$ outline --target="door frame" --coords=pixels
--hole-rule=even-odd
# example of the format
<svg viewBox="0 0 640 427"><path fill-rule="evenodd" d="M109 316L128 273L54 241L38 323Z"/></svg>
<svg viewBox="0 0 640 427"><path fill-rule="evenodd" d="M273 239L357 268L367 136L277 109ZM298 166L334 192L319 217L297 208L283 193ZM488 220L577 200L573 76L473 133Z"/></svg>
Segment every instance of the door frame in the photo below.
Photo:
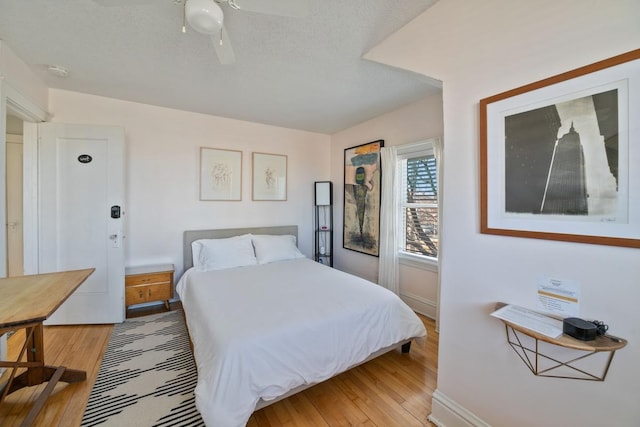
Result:
<svg viewBox="0 0 640 427"><path fill-rule="evenodd" d="M38 274L38 249L37 245L38 229L37 177L38 153L38 134L37 123L48 121L51 117L49 113L41 108L24 96L7 82L0 79L0 224L6 223L6 117L9 112L23 120L23 228L24 274ZM0 260L6 260L7 255L6 248L7 239L6 231L0 227ZM0 277L7 277L7 272L6 262L0 262Z"/></svg>
<svg viewBox="0 0 640 427"><path fill-rule="evenodd" d="M22 159L24 150L23 149L23 134L18 134L6 133L6 140L7 170L7 178L9 174L9 168L13 159L9 155L9 148L12 146L19 146L20 158L20 178L20 182L23 178L23 174L24 162ZM11 265L12 251L20 250L20 256L19 275L24 275L24 264L22 260L24 256L24 242L22 237L20 239L20 247L14 247L10 249L11 234L9 224L10 224L8 214L6 227L7 231L7 276L11 278ZM24 196L24 192L21 181L20 184L20 203L14 203L12 206L9 202L10 199L9 190L13 190L10 185L16 185L7 181L7 212L12 209L17 209L19 204L20 213L19 220L19 228L22 230L23 224L24 217L22 200ZM21 236L23 231L20 231Z"/></svg>
<svg viewBox="0 0 640 427"><path fill-rule="evenodd" d="M37 214L37 123L50 120L50 114L33 103L3 79L0 72L0 224L6 224L6 117L9 112L23 120L23 223L23 246L24 270L25 274L37 274ZM0 261L0 278L7 277L7 240L6 227L2 226L0 230ZM0 337L0 360L6 360L6 334ZM0 374L5 370L1 367Z"/></svg>

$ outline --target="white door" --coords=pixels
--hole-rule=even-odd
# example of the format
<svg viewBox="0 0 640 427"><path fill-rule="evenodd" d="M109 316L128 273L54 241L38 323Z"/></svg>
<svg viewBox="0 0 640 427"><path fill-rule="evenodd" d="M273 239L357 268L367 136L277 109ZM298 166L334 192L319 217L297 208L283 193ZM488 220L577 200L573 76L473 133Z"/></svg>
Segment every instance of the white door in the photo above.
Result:
<svg viewBox="0 0 640 427"><path fill-rule="evenodd" d="M44 123L39 126L39 152L38 261L40 273L89 268L94 267L95 271L54 314L47 323L56 324L118 323L124 320L124 265L123 230L124 174L123 170L124 148L124 130L116 127Z"/></svg>

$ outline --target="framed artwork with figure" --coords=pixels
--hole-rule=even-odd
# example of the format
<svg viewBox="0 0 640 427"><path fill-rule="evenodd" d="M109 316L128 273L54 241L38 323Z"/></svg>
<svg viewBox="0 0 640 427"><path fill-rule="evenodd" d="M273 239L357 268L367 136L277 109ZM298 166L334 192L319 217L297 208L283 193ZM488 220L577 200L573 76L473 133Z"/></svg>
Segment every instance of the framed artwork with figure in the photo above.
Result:
<svg viewBox="0 0 640 427"><path fill-rule="evenodd" d="M253 152L252 157L253 166L252 173L252 200L257 201L287 201L287 155L272 154Z"/></svg>
<svg viewBox="0 0 640 427"><path fill-rule="evenodd" d="M346 149L344 149L344 199L343 222L343 248L375 256L379 256L380 210L381 188L381 168L380 151L384 144L384 140L378 140Z"/></svg>
<svg viewBox="0 0 640 427"><path fill-rule="evenodd" d="M205 201L241 201L242 173L242 151L200 147L200 200Z"/></svg>

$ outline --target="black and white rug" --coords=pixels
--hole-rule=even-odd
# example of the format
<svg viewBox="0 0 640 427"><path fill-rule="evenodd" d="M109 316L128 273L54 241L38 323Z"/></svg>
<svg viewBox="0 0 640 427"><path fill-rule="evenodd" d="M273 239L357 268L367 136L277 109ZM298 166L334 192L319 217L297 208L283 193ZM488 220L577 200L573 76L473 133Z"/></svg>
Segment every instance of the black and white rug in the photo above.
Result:
<svg viewBox="0 0 640 427"><path fill-rule="evenodd" d="M193 391L197 381L197 373L191 352L182 312L178 310L144 317L128 319L123 323L115 325L96 380L88 401L81 426L116 426L121 427L134 426L138 427L155 426L205 426L196 408Z"/></svg>

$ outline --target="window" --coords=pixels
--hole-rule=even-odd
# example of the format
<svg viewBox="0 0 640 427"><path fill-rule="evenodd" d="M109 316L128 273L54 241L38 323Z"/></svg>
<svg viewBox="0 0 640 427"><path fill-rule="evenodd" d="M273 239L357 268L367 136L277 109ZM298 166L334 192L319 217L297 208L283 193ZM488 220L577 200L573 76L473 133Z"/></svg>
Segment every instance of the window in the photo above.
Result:
<svg viewBox="0 0 640 427"><path fill-rule="evenodd" d="M431 141L404 147L398 151L399 169L401 190L399 207L400 211L398 215L403 234L400 244L400 253L433 259L437 259L439 242L438 227L438 185L436 160Z"/></svg>

